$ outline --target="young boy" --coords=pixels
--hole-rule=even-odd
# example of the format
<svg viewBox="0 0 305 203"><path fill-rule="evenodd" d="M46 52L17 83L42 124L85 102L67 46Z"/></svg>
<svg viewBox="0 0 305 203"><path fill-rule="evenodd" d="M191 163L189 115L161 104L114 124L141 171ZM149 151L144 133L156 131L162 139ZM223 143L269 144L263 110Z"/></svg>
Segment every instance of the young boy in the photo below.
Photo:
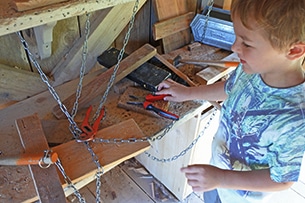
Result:
<svg viewBox="0 0 305 203"><path fill-rule="evenodd" d="M305 0L234 0L231 11L236 39L231 49L240 57L240 64L226 82L219 82L208 86L186 87L171 80L164 81L159 85L157 94L170 94L164 99L177 102L196 99L225 101L222 106L219 128L213 140L211 165L191 165L181 169L188 180L188 184L197 192L214 190L215 197L219 202L226 203L267 202L267 197L274 192L288 189L294 182L298 181L302 159L305 149L305 77L302 65L305 55ZM211 203L207 199L204 203Z"/></svg>

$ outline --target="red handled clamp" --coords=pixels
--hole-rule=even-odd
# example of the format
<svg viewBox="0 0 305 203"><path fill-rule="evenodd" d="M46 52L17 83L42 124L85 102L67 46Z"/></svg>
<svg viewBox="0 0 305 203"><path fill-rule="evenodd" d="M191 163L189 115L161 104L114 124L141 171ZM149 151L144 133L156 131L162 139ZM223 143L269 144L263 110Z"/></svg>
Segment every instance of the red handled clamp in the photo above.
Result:
<svg viewBox="0 0 305 203"><path fill-rule="evenodd" d="M138 105L143 105L144 109L153 111L162 117L174 120L179 120L179 116L172 113L159 108L155 107L152 102L154 101L163 100L164 98L165 97L169 95L156 95L148 94L145 98L139 97L141 98L132 95L128 95L132 98L136 100L134 101L128 101L127 104Z"/></svg>
<svg viewBox="0 0 305 203"><path fill-rule="evenodd" d="M90 106L87 111L84 119L80 128L82 131L82 132L77 140L79 142L84 142L93 140L95 135L96 135L101 119L104 117L105 113L105 111L103 107L101 110L99 116L94 123L92 127L89 123L90 112L92 111L92 106Z"/></svg>

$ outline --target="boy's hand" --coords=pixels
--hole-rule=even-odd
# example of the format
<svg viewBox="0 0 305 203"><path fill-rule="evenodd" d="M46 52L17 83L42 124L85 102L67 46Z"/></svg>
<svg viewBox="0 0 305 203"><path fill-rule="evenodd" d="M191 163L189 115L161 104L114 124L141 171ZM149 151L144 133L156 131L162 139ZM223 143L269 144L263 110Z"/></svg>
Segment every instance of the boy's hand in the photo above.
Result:
<svg viewBox="0 0 305 203"><path fill-rule="evenodd" d="M158 92L154 93L158 95L163 94L165 94L170 95L164 98L164 100L178 102L189 100L188 94L190 93L189 88L172 80L173 79L167 79L159 84L158 87Z"/></svg>
<svg viewBox="0 0 305 203"><path fill-rule="evenodd" d="M185 173L186 178L188 179L188 183L192 188L194 192L200 192L212 190L220 186L221 180L223 175L223 171L220 169L216 167L209 165L192 165L185 167L181 168L181 172Z"/></svg>

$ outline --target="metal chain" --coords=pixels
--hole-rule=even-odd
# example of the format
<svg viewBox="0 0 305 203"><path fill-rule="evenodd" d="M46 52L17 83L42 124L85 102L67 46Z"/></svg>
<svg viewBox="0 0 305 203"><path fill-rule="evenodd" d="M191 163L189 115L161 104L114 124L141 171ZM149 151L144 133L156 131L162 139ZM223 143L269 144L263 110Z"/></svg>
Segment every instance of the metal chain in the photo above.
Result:
<svg viewBox="0 0 305 203"><path fill-rule="evenodd" d="M71 113L72 118L74 118L76 116L78 109L78 102L81 95L82 88L82 84L86 69L86 64L88 52L88 42L90 31L90 13L88 13L86 14L85 33L85 38L82 49L82 56L80 72L80 77L76 92L76 99L73 106Z"/></svg>
<svg viewBox="0 0 305 203"><path fill-rule="evenodd" d="M123 42L123 46L119 53L117 60L118 60L116 66L115 64L114 70L108 83L106 91L105 90L104 94L101 99L98 107L96 112L93 117L93 121L94 121L98 118L99 114L103 107L110 90L114 82L116 75L117 72L119 68L120 63L123 58L123 57L125 50L126 47L129 40L130 34L134 24L135 16L137 12L139 4L139 0L136 0L134 5L133 10L132 16L128 26L128 30L124 38Z"/></svg>
<svg viewBox="0 0 305 203"><path fill-rule="evenodd" d="M151 141L153 142L157 140L161 140L172 128L174 124L177 121L173 121L165 128L164 128L163 132L159 135L151 137L132 138L123 139L119 138L106 139L100 138L96 138L92 140L92 142L97 143L109 143L114 144L127 143L131 143L144 142Z"/></svg>
<svg viewBox="0 0 305 203"><path fill-rule="evenodd" d="M148 157L155 161L164 163L174 161L178 159L178 158L183 156L190 150L195 146L198 141L204 134L204 133L209 126L210 126L211 122L214 118L216 114L217 110L218 112L217 108L214 108L213 112L210 117L208 122L206 124L204 128L199 134L196 139L194 139L190 145L185 149L183 150L178 154L170 158L158 158L150 153L146 152L144 152Z"/></svg>
<svg viewBox="0 0 305 203"><path fill-rule="evenodd" d="M205 22L203 30L203 32L202 36L201 41L203 41L206 35L207 27L208 27L208 23L210 15L210 13L212 10L214 4L214 0L210 0L208 4L208 10L206 16L205 14L206 19L205 17Z"/></svg>
<svg viewBox="0 0 305 203"><path fill-rule="evenodd" d="M64 178L64 180L68 185L68 187L72 188L74 192L73 192L76 197L78 198L79 202L84 203L86 203L85 199L82 196L79 191L74 185L71 180L67 175L59 159L55 162L55 166L56 165L58 169L61 173Z"/></svg>
<svg viewBox="0 0 305 203"><path fill-rule="evenodd" d="M59 96L53 87L50 83L48 78L45 74L41 68L39 63L38 62L35 58L35 57L30 50L28 44L22 35L20 31L18 31L17 34L22 44L24 49L27 53L31 62L32 62L39 73L42 80L47 86L49 91L54 98L58 104L61 110L66 116L71 125L74 130L72 133L76 139L76 137L78 137L81 132L73 118L68 111L65 105L61 101Z"/></svg>

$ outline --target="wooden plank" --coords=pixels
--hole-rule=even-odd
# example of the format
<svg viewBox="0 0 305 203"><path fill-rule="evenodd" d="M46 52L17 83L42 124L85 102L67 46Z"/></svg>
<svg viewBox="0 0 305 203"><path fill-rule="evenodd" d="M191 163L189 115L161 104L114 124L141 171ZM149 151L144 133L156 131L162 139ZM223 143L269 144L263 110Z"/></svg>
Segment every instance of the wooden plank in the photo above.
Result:
<svg viewBox="0 0 305 203"><path fill-rule="evenodd" d="M184 14L189 12L187 2L186 0L154 0L154 4L156 9L157 19L158 20L160 21ZM190 29L189 29L182 31L169 36L162 39L163 49L164 53L168 53L173 50L180 48L185 45L190 43L191 39ZM195 0L194 3L196 3Z"/></svg>
<svg viewBox="0 0 305 203"><path fill-rule="evenodd" d="M50 120L41 120L41 121L43 128L48 143L53 145L57 144L56 145L68 142L68 141L72 140L72 136L70 131L69 128L69 122L67 119L57 120L52 120L48 119Z"/></svg>
<svg viewBox="0 0 305 203"><path fill-rule="evenodd" d="M29 167L35 186L40 201L46 203L52 203L65 202L65 196L57 173L55 165L51 165L50 167L46 168L42 168L37 165L29 165ZM33 115L31 116L16 120L16 124L19 133L20 139L25 150L25 154L33 154L42 152L49 149L48 145L43 132L41 124L37 115Z"/></svg>
<svg viewBox="0 0 305 203"><path fill-rule="evenodd" d="M195 13L194 12L190 12L176 17L171 18L167 20L161 21L158 22L153 25L153 34L154 40L159 40L159 39L167 37L171 35L189 28L191 22L194 17Z"/></svg>
<svg viewBox="0 0 305 203"><path fill-rule="evenodd" d="M185 155L181 156L175 161L168 161L162 162L156 161L152 161L151 157L149 157L145 154L141 154L135 158L151 173L151 174L159 180L181 201L189 194L191 193L191 188L187 186L187 180L181 173L180 169L182 166L186 166L190 164L192 160L193 153L193 149L190 149ZM197 135L197 118L193 118L183 122L180 126L175 128L170 131L160 140L151 143L152 147L146 152L159 159L170 159L178 154L185 149L190 145ZM175 144L168 144L173 142L174 140Z"/></svg>
<svg viewBox="0 0 305 203"><path fill-rule="evenodd" d="M177 198L158 180L146 170L144 166L139 163L136 159L131 159L129 160L124 162L124 164L120 164L119 166L139 187L155 202L170 203L179 202ZM192 201L191 201L191 203L197 203ZM188 201L184 201L182 202L186 202Z"/></svg>
<svg viewBox="0 0 305 203"><path fill-rule="evenodd" d="M75 16L84 15L84 14L110 7L127 3L134 3L134 0L98 0L100 1L92 0L70 0L66 2L59 3L31 10L30 11L18 12L12 7L11 0L0 0L0 16L2 17L0 20L0 36L12 33L17 31L22 30L52 22L60 20L69 18ZM121 10L124 11L124 8Z"/></svg>
<svg viewBox="0 0 305 203"><path fill-rule="evenodd" d="M152 13L151 4L151 0L147 0L146 2L137 13L135 17L135 19L133 27L130 33L130 36L129 41L133 43L128 43L125 50L126 53L129 54L133 52L140 47L151 40L151 11ZM128 28L128 26L126 26L115 40L113 46L117 48L117 49L121 49L123 46L124 41Z"/></svg>
<svg viewBox="0 0 305 203"><path fill-rule="evenodd" d="M92 158L85 145L74 141L69 142L52 148L53 151L57 153L67 174L78 189L89 183L94 180L97 169L95 164L92 160ZM99 159L100 163L103 167L105 173L120 163L137 155L147 150L150 146L148 142L137 142L135 143L127 143L109 144L91 143L91 147ZM97 133L96 138L110 139L117 138L125 139L132 138L141 138L145 136L133 119L129 119L118 124L102 129ZM65 193L67 196L73 192L70 188L69 189L62 178L62 183L65 189Z"/></svg>
<svg viewBox="0 0 305 203"><path fill-rule="evenodd" d="M87 72L93 67L96 62L96 58L102 53L110 47L113 42L125 27L128 23L131 17L134 5L134 2L124 4L120 4L112 8L104 19L97 27L94 31L89 37L88 42L88 56L86 66ZM79 75L79 69L81 66L81 59L83 48L82 48L85 37L84 35L74 45L67 56L62 59L55 67L52 72L55 81L55 85L58 85L75 78ZM139 9L142 7L146 0L139 0Z"/></svg>
<svg viewBox="0 0 305 203"><path fill-rule="evenodd" d="M26 56L26 53L23 48L17 35L18 34L13 33L13 34L6 35L4 36L0 36L0 42L1 46L0 53L0 63L6 65L10 67L14 67L18 69L26 70L27 71L31 71L31 68Z"/></svg>
<svg viewBox="0 0 305 203"><path fill-rule="evenodd" d="M101 191L101 198L102 202L120 203L124 202L125 203L133 203L137 202L146 203L152 203L156 202L154 201L148 197L142 189L129 177L117 166L102 176L102 184L103 188ZM90 184L89 184L87 188L93 193L95 194L95 192L96 186L94 182Z"/></svg>
<svg viewBox="0 0 305 203"><path fill-rule="evenodd" d="M56 3L64 2L69 0L13 0L13 8L17 10L18 11L22 11L29 10L33 9L38 8L49 5Z"/></svg>
<svg viewBox="0 0 305 203"><path fill-rule="evenodd" d="M121 61L120 66L117 72L116 78L115 78L114 82L117 82L126 76L138 67L154 56L156 53L156 49L148 44L146 44ZM82 95L79 99L79 108L81 108L93 99L98 95L102 94L106 89L110 78L113 72L114 66L108 70L102 74L101 74L93 80L87 85L83 86ZM75 94L73 93L70 97L63 102L68 110L70 112L71 112L75 99ZM53 110L53 114L58 118L63 118L64 115L59 107L55 106Z"/></svg>
<svg viewBox="0 0 305 203"><path fill-rule="evenodd" d="M39 75L39 74L10 67L0 64L0 73L1 77L0 84L0 98L1 100L12 101L20 101L25 99L42 92L46 90L47 88L45 84L42 81Z"/></svg>
<svg viewBox="0 0 305 203"><path fill-rule="evenodd" d="M223 0L223 9L226 10L230 10L231 8L232 0Z"/></svg>

